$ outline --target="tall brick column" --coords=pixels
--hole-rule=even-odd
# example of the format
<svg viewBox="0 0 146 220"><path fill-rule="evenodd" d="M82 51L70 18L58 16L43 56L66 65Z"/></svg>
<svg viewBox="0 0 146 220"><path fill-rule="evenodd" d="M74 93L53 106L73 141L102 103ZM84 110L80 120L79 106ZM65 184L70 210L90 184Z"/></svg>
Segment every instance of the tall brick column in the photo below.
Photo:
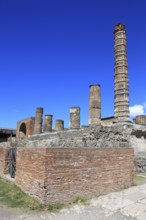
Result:
<svg viewBox="0 0 146 220"><path fill-rule="evenodd" d="M89 102L89 119L88 123L90 124L94 124L99 125L101 124L101 100L100 89L100 85L98 84L94 84L96 85L90 85L90 89Z"/></svg>
<svg viewBox="0 0 146 220"><path fill-rule="evenodd" d="M34 134L38 134L42 133L42 122L43 108L40 108L40 107L36 109L35 123L34 126Z"/></svg>
<svg viewBox="0 0 146 220"><path fill-rule="evenodd" d="M52 121L53 115L50 115L46 114L45 117L44 121L44 125L43 132L52 132Z"/></svg>
<svg viewBox="0 0 146 220"><path fill-rule="evenodd" d="M79 129L80 127L80 107L71 107L70 110L70 128L73 129Z"/></svg>
<svg viewBox="0 0 146 220"><path fill-rule="evenodd" d="M114 87L115 85L114 92L114 110L115 122L130 122L129 113L129 92L128 73L127 53L126 50L126 29L124 25L122 24L117 24L114 29Z"/></svg>

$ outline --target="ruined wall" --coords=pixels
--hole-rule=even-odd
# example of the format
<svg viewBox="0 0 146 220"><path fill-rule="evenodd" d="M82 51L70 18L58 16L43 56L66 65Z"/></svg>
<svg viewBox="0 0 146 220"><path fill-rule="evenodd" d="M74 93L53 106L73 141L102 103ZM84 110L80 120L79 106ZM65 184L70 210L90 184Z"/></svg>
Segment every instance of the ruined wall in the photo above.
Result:
<svg viewBox="0 0 146 220"><path fill-rule="evenodd" d="M27 118L23 120L17 122L17 137L24 137L24 136L28 137L28 136L33 134L34 130L35 117L31 117Z"/></svg>
<svg viewBox="0 0 146 220"><path fill-rule="evenodd" d="M7 170L8 158L8 148L4 147L0 147L0 176L2 176L2 177L6 174Z"/></svg>
<svg viewBox="0 0 146 220"><path fill-rule="evenodd" d="M103 149L89 148L40 148L34 147L30 148L26 147L27 148L17 148L17 161L16 182L21 188L32 196L36 198L40 201L45 204L59 202L63 203L71 201L78 196L89 198L128 186L132 185L134 167L133 160L134 154L132 148Z"/></svg>
<svg viewBox="0 0 146 220"><path fill-rule="evenodd" d="M146 115L138 115L137 117L136 115L135 122L136 124L145 125L146 125Z"/></svg>
<svg viewBox="0 0 146 220"><path fill-rule="evenodd" d="M134 155L135 157L135 170L142 172L146 172L146 126L127 124L115 124L110 127L94 126L96 125L89 126L79 129L74 129L55 132L44 133L37 135L33 135L27 138L17 138L5 143L5 147L17 147L16 173L15 182L24 190L44 203L61 202L66 202L79 195L86 198L111 191L131 184L134 170ZM3 148L4 143L0 144L0 148ZM0 157L1 158L3 154L1 152Z"/></svg>
<svg viewBox="0 0 146 220"><path fill-rule="evenodd" d="M138 125L134 126L138 129L136 129L131 132L131 137L130 135L129 141L131 145L132 146L133 146L135 154L135 171L140 172L146 172L146 126L143 126Z"/></svg>
<svg viewBox="0 0 146 220"><path fill-rule="evenodd" d="M114 117L107 117L105 118L101 118L101 125L104 126L112 126L114 122L115 118L114 120Z"/></svg>

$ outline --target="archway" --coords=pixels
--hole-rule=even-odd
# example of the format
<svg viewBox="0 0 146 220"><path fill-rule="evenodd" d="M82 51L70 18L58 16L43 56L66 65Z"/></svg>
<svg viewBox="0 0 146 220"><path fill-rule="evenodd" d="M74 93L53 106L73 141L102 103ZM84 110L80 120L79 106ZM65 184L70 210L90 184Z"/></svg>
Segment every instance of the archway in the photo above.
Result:
<svg viewBox="0 0 146 220"><path fill-rule="evenodd" d="M23 137L26 136L26 124L24 123L23 122L20 126L19 133L19 137Z"/></svg>

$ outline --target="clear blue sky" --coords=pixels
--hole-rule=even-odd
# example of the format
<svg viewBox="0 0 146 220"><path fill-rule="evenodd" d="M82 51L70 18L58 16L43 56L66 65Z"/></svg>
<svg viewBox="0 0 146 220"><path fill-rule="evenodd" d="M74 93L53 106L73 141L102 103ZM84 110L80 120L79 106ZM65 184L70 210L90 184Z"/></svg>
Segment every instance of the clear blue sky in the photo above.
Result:
<svg viewBox="0 0 146 220"><path fill-rule="evenodd" d="M0 74L1 78L0 83L0 98L1 102L0 111L0 127L16 127L17 121L35 115L35 111L36 107L44 107L44 114L54 114L53 120L63 119L67 128L69 121L69 108L72 106L81 106L81 125L88 123L88 106L89 84L101 84L102 108L102 117L110 116L114 114L114 75L113 38L113 29L116 24L120 22L126 25L127 33L127 48L129 68L130 94L130 106L139 105L145 110L146 96L146 0L61 0L0 0Z"/></svg>

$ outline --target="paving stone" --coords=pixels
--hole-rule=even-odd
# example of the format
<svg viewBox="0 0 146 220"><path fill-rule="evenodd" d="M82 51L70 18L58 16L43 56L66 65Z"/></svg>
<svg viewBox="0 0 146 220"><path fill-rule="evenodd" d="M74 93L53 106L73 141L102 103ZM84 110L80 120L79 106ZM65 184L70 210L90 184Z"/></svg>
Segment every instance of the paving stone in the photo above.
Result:
<svg viewBox="0 0 146 220"><path fill-rule="evenodd" d="M144 214L140 216L136 219L139 220L146 220L146 213L142 213Z"/></svg>
<svg viewBox="0 0 146 220"><path fill-rule="evenodd" d="M103 199L103 197L98 199L94 201L92 200L91 202L92 206L96 206L99 205L104 208L108 209L112 211L116 211L126 206L133 204L134 202L125 198L125 199L120 197L118 198L113 197L115 196L111 197L107 197L109 196L105 197Z"/></svg>
<svg viewBox="0 0 146 220"><path fill-rule="evenodd" d="M126 195L128 195L139 192L140 190L138 186L134 186L136 187L133 187L123 190L123 194Z"/></svg>
<svg viewBox="0 0 146 220"><path fill-rule="evenodd" d="M146 194L141 192L137 192L139 193L135 193L125 196L125 198L134 202L136 202L142 199L146 198Z"/></svg>
<svg viewBox="0 0 146 220"><path fill-rule="evenodd" d="M137 217L143 215L144 213L145 211L146 213L146 205L138 203L134 203L134 204L127 206L122 209L121 208L121 213L124 215L133 217Z"/></svg>
<svg viewBox="0 0 146 220"><path fill-rule="evenodd" d="M141 190L146 190L146 184L143 184L137 187Z"/></svg>
<svg viewBox="0 0 146 220"><path fill-rule="evenodd" d="M139 200L138 203L141 203L146 205L146 199L141 199L143 200Z"/></svg>

